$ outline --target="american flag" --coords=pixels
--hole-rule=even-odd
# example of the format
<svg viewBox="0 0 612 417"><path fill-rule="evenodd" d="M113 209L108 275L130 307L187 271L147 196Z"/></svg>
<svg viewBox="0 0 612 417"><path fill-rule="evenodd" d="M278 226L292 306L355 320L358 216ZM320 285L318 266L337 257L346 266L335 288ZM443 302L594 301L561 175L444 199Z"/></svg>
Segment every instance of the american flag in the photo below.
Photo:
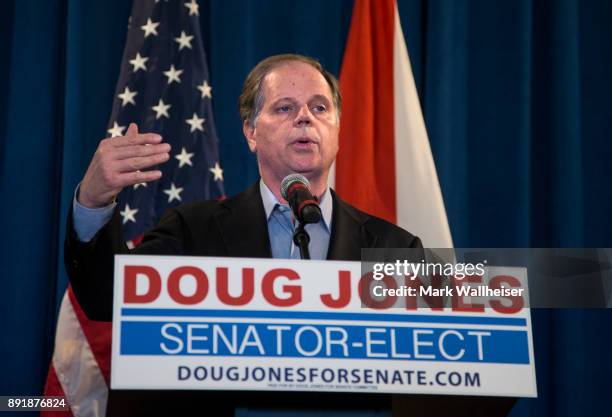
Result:
<svg viewBox="0 0 612 417"><path fill-rule="evenodd" d="M134 0L128 27L128 34L108 128L108 136L122 136L131 122L137 123L141 132L158 132L172 147L170 160L158 167L163 173L161 180L125 188L119 196L118 202L126 240L137 242L144 232L154 226L167 208L183 203L224 197L223 172L219 164L218 144L211 103L212 93L199 24L199 8L196 0ZM110 374L111 325L107 323L89 321L78 304L72 290L68 287L61 306L56 333L54 353L45 388L45 395L64 395L72 408L64 415L83 416L105 416Z"/></svg>
<svg viewBox="0 0 612 417"><path fill-rule="evenodd" d="M223 172L219 164L218 143L211 104L212 94L200 31L198 4L194 1L148 1L138 0L134 2L120 76L117 85L108 131L110 137L123 135L130 122L138 123L140 131L158 133L173 147L170 161L160 166L163 176L158 182L134 185L125 189L119 196L119 205L124 227L124 236L129 240L135 239L154 226L167 208L186 202L217 198L223 195Z"/></svg>

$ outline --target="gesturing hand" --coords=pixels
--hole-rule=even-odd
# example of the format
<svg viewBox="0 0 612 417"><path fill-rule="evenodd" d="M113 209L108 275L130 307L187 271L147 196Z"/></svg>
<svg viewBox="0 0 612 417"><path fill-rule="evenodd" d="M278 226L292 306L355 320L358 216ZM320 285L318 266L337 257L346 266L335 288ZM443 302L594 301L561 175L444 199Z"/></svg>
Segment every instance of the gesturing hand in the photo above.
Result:
<svg viewBox="0 0 612 417"><path fill-rule="evenodd" d="M110 204L124 187L144 182L149 182L159 179L162 174L160 170L142 171L169 159L170 144L161 143L162 139L160 135L152 133L139 134L137 125L131 122L125 136L104 139L100 143L92 159L85 175L81 183L78 200L81 205L90 208L102 207Z"/></svg>

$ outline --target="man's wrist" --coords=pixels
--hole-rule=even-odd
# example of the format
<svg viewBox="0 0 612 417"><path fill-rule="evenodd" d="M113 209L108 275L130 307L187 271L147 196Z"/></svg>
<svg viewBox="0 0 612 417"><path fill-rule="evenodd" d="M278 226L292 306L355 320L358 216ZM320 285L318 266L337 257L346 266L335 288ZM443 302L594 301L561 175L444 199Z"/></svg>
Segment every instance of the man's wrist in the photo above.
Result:
<svg viewBox="0 0 612 417"><path fill-rule="evenodd" d="M81 187L81 183L77 188L76 201L81 207L88 209L99 209L103 208L108 207L116 202L116 196L113 196L109 201L97 202L89 198L86 192L82 192Z"/></svg>
<svg viewBox="0 0 612 417"><path fill-rule="evenodd" d="M88 207L83 205L78 199L80 184L76 188L73 200L73 227L79 241L86 242L90 241L93 237L111 218L117 203L113 202L103 207Z"/></svg>

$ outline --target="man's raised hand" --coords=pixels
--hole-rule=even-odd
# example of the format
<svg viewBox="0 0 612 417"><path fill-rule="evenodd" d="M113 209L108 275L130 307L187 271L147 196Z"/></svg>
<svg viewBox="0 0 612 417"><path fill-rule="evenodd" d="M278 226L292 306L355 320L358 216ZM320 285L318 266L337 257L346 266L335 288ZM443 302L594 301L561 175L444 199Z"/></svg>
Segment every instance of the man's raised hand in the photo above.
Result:
<svg viewBox="0 0 612 417"><path fill-rule="evenodd" d="M166 143L161 143L162 139L160 135L152 133L139 134L137 125L131 122L125 136L104 139L100 143L94 155L80 186L78 200L81 205L90 208L103 207L111 203L124 187L140 183L154 181L160 178L162 174L160 170L142 171L148 168L167 161L169 157L170 145Z"/></svg>

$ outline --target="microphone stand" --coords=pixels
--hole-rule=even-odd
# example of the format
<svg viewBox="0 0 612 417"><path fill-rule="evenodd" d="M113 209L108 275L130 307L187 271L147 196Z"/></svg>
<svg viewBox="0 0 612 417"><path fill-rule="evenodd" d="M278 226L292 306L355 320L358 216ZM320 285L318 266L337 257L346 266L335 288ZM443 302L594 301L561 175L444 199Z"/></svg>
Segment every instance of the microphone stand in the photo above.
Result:
<svg viewBox="0 0 612 417"><path fill-rule="evenodd" d="M308 234L305 229L305 224L300 222L294 233L293 238L294 243L297 245L300 251L301 259L310 259L310 255L308 246L309 244L310 238Z"/></svg>

